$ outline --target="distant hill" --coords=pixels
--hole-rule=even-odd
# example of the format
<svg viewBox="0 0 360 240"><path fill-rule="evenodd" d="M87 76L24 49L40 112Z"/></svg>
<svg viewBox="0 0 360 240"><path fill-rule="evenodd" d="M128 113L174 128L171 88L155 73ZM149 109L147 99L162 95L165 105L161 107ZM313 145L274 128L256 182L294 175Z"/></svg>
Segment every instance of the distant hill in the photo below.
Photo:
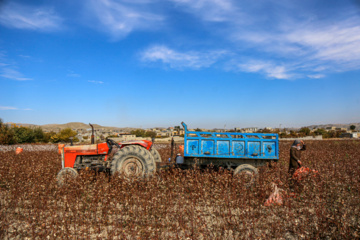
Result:
<svg viewBox="0 0 360 240"><path fill-rule="evenodd" d="M40 125L21 123L14 123L8 122L7 125L15 124L19 126L30 127L40 127L45 131L53 131L57 132L62 130L66 128L70 128L76 130L84 130L92 128L87 124L79 122L71 122L63 124L50 124ZM325 124L315 125L305 126L311 129L318 128L325 128L334 126L335 127L351 129L350 128L351 125L355 125L357 131L360 131L360 123L351 123L347 124ZM138 128L131 128L127 127L123 128L114 127L102 126L97 124L93 124L94 128L97 130L116 130L124 132L129 132L136 129ZM300 128L288 128L287 129L297 130ZM161 129L166 129L164 128L158 128Z"/></svg>
<svg viewBox="0 0 360 240"><path fill-rule="evenodd" d="M90 125L84 123L78 122L73 122L62 124L50 124L40 125L21 123L12 123L10 122L5 124L9 125L16 124L17 126L32 127L41 127L43 130L48 132L51 131L57 132L67 128L70 128L76 130L84 130L91 129ZM137 128L128 128L130 127L122 128L114 127L102 126L97 124L93 124L94 128L97 130L117 130L125 132L129 132L133 130Z"/></svg>
<svg viewBox="0 0 360 240"><path fill-rule="evenodd" d="M80 130L79 129L87 130L86 129L92 128L87 124L79 122L69 122L71 123L59 124L51 124L41 125L40 127L44 128L43 129L43 130L47 130L60 129L60 130L68 128ZM105 128L101 126L96 124L93 124L94 128L96 129L101 128Z"/></svg>
<svg viewBox="0 0 360 240"><path fill-rule="evenodd" d="M359 131L360 131L360 123L351 123L347 124L326 124L318 125L314 125L306 126L311 129L317 128L321 128L326 129L324 128L330 127L345 128L350 129L351 124L352 125L356 126L356 130Z"/></svg>

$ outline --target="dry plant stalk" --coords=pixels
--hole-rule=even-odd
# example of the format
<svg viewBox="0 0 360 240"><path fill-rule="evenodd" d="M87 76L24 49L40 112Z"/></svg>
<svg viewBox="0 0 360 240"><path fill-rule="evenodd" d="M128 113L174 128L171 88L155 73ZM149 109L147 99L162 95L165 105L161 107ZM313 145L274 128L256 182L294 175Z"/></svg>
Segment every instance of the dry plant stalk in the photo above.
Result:
<svg viewBox="0 0 360 240"><path fill-rule="evenodd" d="M104 174L95 174L91 172L81 172L80 177L65 187L59 188L56 183L56 176L61 166L56 146L47 151L25 147L23 152L17 156L13 150L0 153L0 239L24 238L39 239L184 239L217 239L282 238L289 237L313 239L332 238L349 239L360 238L360 141L314 141L308 143L308 149L303 156L303 165L319 171L319 178L307 178L302 181L295 198L285 198L282 206L265 207L264 203L273 190L271 183L275 182L284 190L283 195L289 194L288 189L289 177L287 173L290 142L280 142L280 160L276 167L260 169L260 174L256 184L250 188L243 187L241 180L232 177L232 173L226 170L216 171L212 169L183 171L176 169L158 172L154 177L146 180L127 180L120 177L110 178ZM168 145L157 145L163 160L167 160L171 149Z"/></svg>

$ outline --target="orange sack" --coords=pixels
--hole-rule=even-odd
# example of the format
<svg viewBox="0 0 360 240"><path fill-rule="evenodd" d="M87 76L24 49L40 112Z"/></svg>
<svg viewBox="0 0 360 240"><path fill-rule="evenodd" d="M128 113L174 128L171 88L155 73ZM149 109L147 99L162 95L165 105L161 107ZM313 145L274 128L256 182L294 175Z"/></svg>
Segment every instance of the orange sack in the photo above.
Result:
<svg viewBox="0 0 360 240"><path fill-rule="evenodd" d="M274 188L274 192L272 193L271 194L267 200L265 201L264 206L279 205L283 205L283 198L280 192L283 189L278 188L276 184L273 183Z"/></svg>
<svg viewBox="0 0 360 240"><path fill-rule="evenodd" d="M17 147L15 153L17 154L21 154L19 153L23 152L23 149L19 147Z"/></svg>
<svg viewBox="0 0 360 240"><path fill-rule="evenodd" d="M184 152L184 145L179 145L179 151L183 156Z"/></svg>
<svg viewBox="0 0 360 240"><path fill-rule="evenodd" d="M301 167L297 169L293 175L292 178L298 181L300 181L304 179L311 173L316 175L317 173L318 175L318 171L314 170L310 170L312 169L305 167Z"/></svg>

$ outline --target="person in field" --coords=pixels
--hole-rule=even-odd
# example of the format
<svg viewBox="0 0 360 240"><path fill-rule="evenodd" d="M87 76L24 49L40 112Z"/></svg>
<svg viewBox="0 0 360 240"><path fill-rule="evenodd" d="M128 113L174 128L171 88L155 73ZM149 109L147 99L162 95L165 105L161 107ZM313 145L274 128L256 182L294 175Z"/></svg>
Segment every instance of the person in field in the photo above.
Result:
<svg viewBox="0 0 360 240"><path fill-rule="evenodd" d="M297 140L299 139L295 140L290 149L290 154L289 173L291 177L297 169L301 167L301 151L302 151L306 150L306 146L304 142L301 140Z"/></svg>

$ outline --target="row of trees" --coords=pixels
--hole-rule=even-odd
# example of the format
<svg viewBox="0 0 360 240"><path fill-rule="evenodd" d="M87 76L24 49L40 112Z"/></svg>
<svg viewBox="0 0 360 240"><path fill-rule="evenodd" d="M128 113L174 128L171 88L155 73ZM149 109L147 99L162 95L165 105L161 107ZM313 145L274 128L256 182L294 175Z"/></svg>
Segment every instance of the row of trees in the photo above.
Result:
<svg viewBox="0 0 360 240"><path fill-rule="evenodd" d="M134 135L136 135L136 137L146 137L155 138L157 134L156 133L152 131L148 131L141 129L135 129L137 130L132 130L130 133Z"/></svg>
<svg viewBox="0 0 360 240"><path fill-rule="evenodd" d="M3 123L2 119L0 119L0 144L35 143L46 143L50 142L54 143L63 142L69 142L72 136L74 142L79 141L76 137L77 133L69 128L61 130L59 133L51 132L45 132L39 127L32 128L20 126L13 124L9 126Z"/></svg>

